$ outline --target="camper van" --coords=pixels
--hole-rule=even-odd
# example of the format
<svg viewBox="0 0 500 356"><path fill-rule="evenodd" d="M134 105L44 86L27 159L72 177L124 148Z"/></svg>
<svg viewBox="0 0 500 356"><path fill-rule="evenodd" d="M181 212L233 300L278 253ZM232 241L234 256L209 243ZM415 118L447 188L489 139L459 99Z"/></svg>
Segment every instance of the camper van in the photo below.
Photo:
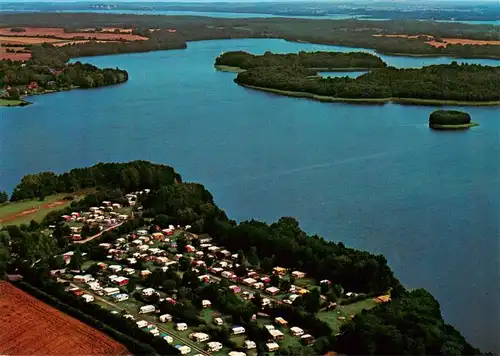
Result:
<svg viewBox="0 0 500 356"><path fill-rule="evenodd" d="M179 331L183 331L187 330L187 324L185 323L177 323L176 326L176 330Z"/></svg>
<svg viewBox="0 0 500 356"><path fill-rule="evenodd" d="M155 306L151 305L148 305L140 307L139 313L142 314L151 313L155 311L156 310Z"/></svg>
<svg viewBox="0 0 500 356"><path fill-rule="evenodd" d="M164 314L159 317L160 322L163 322L164 323L172 321L172 316L169 314Z"/></svg>

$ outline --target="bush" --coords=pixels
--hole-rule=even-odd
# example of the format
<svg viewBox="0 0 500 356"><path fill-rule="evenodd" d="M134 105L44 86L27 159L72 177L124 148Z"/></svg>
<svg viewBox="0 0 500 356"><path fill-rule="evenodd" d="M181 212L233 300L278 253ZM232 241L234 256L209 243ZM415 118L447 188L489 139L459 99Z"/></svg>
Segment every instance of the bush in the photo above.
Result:
<svg viewBox="0 0 500 356"><path fill-rule="evenodd" d="M471 118L468 113L454 110L436 110L430 114L429 121L429 125L457 125L470 124Z"/></svg>
<svg viewBox="0 0 500 356"><path fill-rule="evenodd" d="M20 27L14 27L10 29L10 32L15 32L17 33L26 32L26 30L24 28Z"/></svg>

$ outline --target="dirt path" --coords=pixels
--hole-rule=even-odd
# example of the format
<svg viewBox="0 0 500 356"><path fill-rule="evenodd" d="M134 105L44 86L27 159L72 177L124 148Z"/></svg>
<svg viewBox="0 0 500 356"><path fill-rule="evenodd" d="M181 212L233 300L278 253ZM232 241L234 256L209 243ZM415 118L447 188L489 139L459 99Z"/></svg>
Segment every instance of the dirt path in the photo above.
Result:
<svg viewBox="0 0 500 356"><path fill-rule="evenodd" d="M0 223L4 223L15 220L15 219L36 213L37 212L42 209L48 209L46 210L52 209L56 207L66 205L70 203L70 201L63 200L59 200L50 203L46 203L34 208L26 209L20 212L10 214L3 218L0 218Z"/></svg>
<svg viewBox="0 0 500 356"><path fill-rule="evenodd" d="M161 324L155 324L155 325L159 330L168 334L174 337L182 342L193 350L198 352L204 355L210 355L207 351L199 347L193 340L187 339L168 329ZM70 282L70 286L78 288L85 291L86 295L87 294L93 295L95 299L108 305L115 309L117 311L121 312L124 308L119 305L109 301L96 294L92 291L86 289L76 285ZM131 314L137 319L139 318L144 319L150 321L158 321L151 316L144 314L139 316L137 312L131 312L130 310L126 310Z"/></svg>
<svg viewBox="0 0 500 356"><path fill-rule="evenodd" d="M104 233L108 231L110 231L122 225L123 223L123 222L105 229L97 234L87 238L88 239L78 241L74 241L75 244L83 244L93 240L94 239L101 236Z"/></svg>

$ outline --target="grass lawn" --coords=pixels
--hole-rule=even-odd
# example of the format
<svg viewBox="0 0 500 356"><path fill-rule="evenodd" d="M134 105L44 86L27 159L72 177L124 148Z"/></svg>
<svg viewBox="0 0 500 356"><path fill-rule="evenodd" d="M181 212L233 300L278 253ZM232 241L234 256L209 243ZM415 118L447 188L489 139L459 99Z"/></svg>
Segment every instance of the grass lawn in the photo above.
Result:
<svg viewBox="0 0 500 356"><path fill-rule="evenodd" d="M12 100L0 99L0 107L5 106L5 107L14 106L19 106L26 102L22 100Z"/></svg>
<svg viewBox="0 0 500 356"><path fill-rule="evenodd" d="M245 335L235 335L237 336L233 336L230 338L237 346L238 347L243 347L244 345L244 343L247 338Z"/></svg>
<svg viewBox="0 0 500 356"><path fill-rule="evenodd" d="M0 205L0 225L5 224L16 224L29 223L31 220L40 221L44 218L46 214L52 211L61 209L69 205L72 202L68 200L63 200L66 196L74 194L64 193L46 196L44 201L39 201L39 199L26 200L6 203Z"/></svg>
<svg viewBox="0 0 500 356"><path fill-rule="evenodd" d="M338 306L336 309L328 311L318 313L317 315L319 319L329 324L329 325L335 333L339 331L341 326L345 323L350 319L350 315L355 315L359 313L364 309L370 309L374 307L378 304L373 298L369 298L349 305L342 306ZM338 317L345 317L345 320L339 320Z"/></svg>
<svg viewBox="0 0 500 356"><path fill-rule="evenodd" d="M314 279L310 278L303 278L299 279L296 279L294 283L295 285L308 289L310 287L315 285L315 283Z"/></svg>

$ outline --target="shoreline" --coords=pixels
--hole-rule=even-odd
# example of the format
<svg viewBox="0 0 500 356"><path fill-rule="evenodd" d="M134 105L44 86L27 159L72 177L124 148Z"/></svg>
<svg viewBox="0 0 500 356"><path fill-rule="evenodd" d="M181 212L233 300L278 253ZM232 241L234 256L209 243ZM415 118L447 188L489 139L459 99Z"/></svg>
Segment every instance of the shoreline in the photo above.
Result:
<svg viewBox="0 0 500 356"><path fill-rule="evenodd" d="M479 124L474 122L472 122L467 124L451 125L450 125L429 124L429 128L440 131L451 131L462 130L466 130L473 127L479 126Z"/></svg>
<svg viewBox="0 0 500 356"><path fill-rule="evenodd" d="M310 99L323 102L338 102L360 104L372 104L383 105L391 102L402 105L418 105L441 106L449 105L468 106L500 106L500 101L486 102L472 102L448 100L448 101L432 99L404 98L341 98L326 96L322 96L305 92L286 91L277 89L261 87L240 83L236 83L239 85L246 88L262 91L284 96Z"/></svg>
<svg viewBox="0 0 500 356"><path fill-rule="evenodd" d="M307 68L319 72L366 72L381 68L369 68L363 67L355 68L357 67L337 68L330 68L324 67L326 68ZM247 70L240 67L225 65L219 65L215 64L214 66L217 70L225 72L238 73L244 72Z"/></svg>
<svg viewBox="0 0 500 356"><path fill-rule="evenodd" d="M14 100L0 99L0 107L7 107L5 108L14 107L22 107L27 106L33 104L32 102L28 102L22 98L18 100Z"/></svg>

